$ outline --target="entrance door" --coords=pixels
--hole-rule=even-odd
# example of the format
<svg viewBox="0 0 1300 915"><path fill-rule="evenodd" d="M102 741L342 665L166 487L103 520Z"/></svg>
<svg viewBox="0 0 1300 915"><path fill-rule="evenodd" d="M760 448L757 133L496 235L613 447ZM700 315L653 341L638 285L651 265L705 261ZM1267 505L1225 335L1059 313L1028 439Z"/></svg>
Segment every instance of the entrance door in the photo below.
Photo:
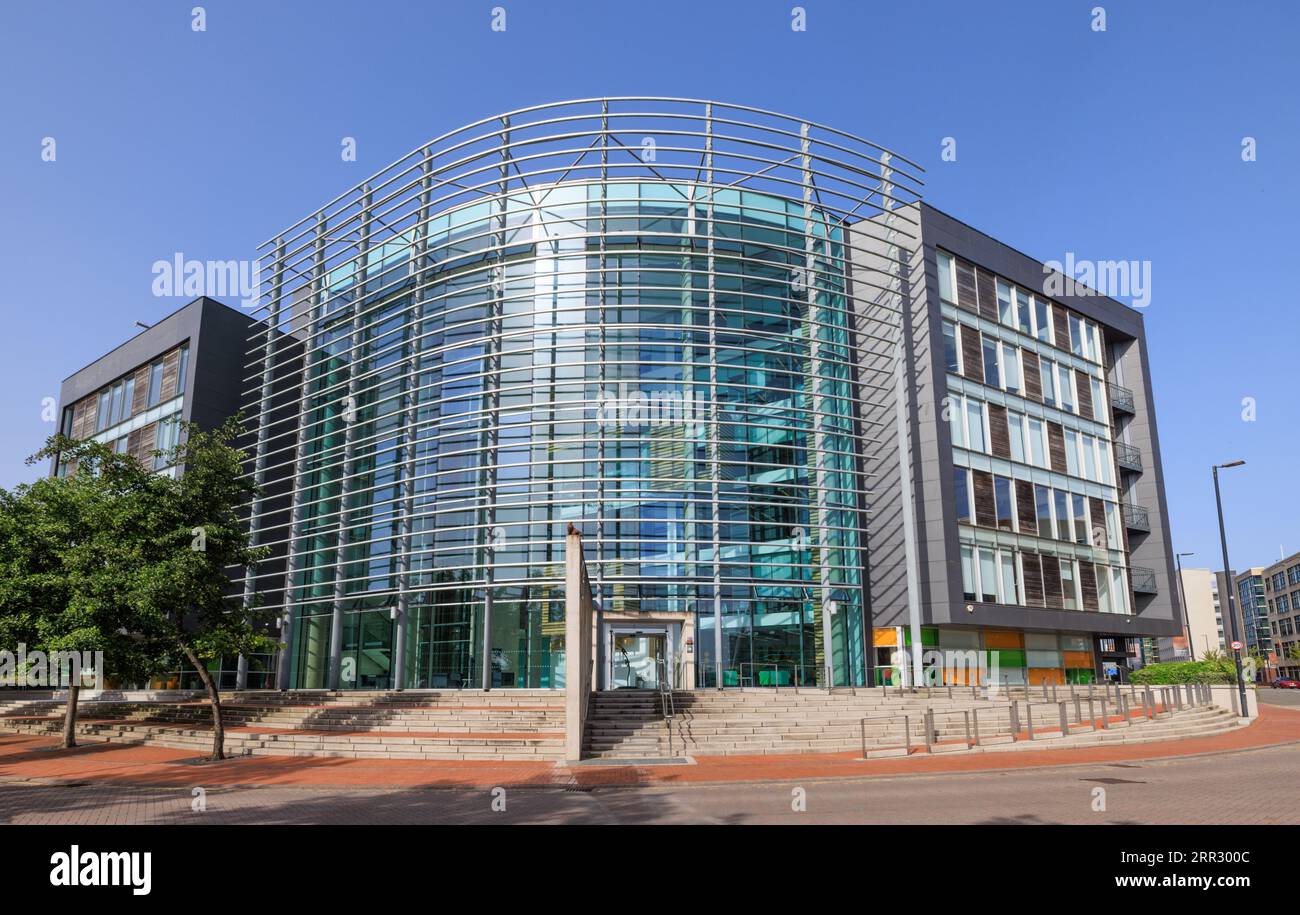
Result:
<svg viewBox="0 0 1300 915"><path fill-rule="evenodd" d="M658 661L666 658L666 637L665 633L643 632L612 632L612 671L611 688L627 688L654 689L659 687Z"/></svg>

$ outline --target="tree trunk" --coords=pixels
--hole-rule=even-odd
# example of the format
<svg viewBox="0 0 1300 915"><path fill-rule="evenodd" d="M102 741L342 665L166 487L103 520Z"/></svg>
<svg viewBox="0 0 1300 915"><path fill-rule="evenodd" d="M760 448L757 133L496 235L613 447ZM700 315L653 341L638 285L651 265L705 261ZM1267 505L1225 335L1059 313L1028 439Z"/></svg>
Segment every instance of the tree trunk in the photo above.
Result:
<svg viewBox="0 0 1300 915"><path fill-rule="evenodd" d="M190 649L186 648L185 653L189 661L195 668L208 693L212 711L213 729L213 747L212 760L224 760L224 730L219 695L216 682L207 669Z"/></svg>
<svg viewBox="0 0 1300 915"><path fill-rule="evenodd" d="M75 732L80 686L73 677L73 682L69 685L63 732L63 748L75 748L77 745L75 737Z"/></svg>

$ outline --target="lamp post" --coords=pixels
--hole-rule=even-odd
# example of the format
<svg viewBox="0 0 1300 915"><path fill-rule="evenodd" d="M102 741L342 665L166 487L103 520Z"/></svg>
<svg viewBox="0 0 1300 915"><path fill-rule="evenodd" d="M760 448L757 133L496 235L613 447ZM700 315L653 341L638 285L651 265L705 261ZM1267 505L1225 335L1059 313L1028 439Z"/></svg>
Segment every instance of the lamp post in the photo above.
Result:
<svg viewBox="0 0 1300 915"><path fill-rule="evenodd" d="M1245 460L1236 461L1215 465L1212 468L1225 577L1228 585L1228 599L1229 619L1233 642L1240 643L1240 634L1233 599L1234 584L1232 580L1224 523L1219 482L1219 470L1243 465ZM1240 649L1233 648L1233 653L1240 704L1238 713L1245 718L1248 714L1248 708L1242 670Z"/></svg>
<svg viewBox="0 0 1300 915"><path fill-rule="evenodd" d="M1185 598L1185 593L1181 575L1181 558L1185 556L1193 556L1195 552L1182 552L1176 554L1176 561L1178 582L1178 590L1180 602L1184 616L1187 638L1191 661L1195 661L1194 639L1190 624L1190 617Z"/></svg>

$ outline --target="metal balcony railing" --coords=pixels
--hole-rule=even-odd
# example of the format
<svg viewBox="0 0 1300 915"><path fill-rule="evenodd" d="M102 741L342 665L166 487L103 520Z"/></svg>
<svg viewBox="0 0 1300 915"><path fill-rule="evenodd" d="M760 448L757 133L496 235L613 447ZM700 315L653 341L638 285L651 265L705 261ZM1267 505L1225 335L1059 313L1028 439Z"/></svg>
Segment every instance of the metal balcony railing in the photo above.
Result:
<svg viewBox="0 0 1300 915"><path fill-rule="evenodd" d="M1109 398L1113 409L1135 414L1135 402L1132 390L1114 383L1107 383L1107 389Z"/></svg>
<svg viewBox="0 0 1300 915"><path fill-rule="evenodd" d="M1142 567L1130 567L1130 575L1133 589L1135 593L1150 594L1158 593L1155 573L1153 569Z"/></svg>
<svg viewBox="0 0 1300 915"><path fill-rule="evenodd" d="M1122 508L1125 526L1130 530L1145 532L1150 532L1149 511L1144 507L1125 503Z"/></svg>
<svg viewBox="0 0 1300 915"><path fill-rule="evenodd" d="M1116 463L1123 469L1139 473L1143 471L1142 455L1139 449L1121 442L1114 442Z"/></svg>

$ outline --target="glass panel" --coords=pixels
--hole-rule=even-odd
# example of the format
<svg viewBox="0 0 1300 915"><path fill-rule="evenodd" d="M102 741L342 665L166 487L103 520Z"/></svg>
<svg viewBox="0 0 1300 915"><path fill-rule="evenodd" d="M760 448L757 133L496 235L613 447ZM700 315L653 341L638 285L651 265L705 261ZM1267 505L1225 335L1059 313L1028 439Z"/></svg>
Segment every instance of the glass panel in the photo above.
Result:
<svg viewBox="0 0 1300 915"><path fill-rule="evenodd" d="M1046 538L1053 538L1053 533L1051 514L1051 500L1049 487L1035 484L1035 489L1036 510L1038 522L1038 536Z"/></svg>
<svg viewBox="0 0 1300 915"><path fill-rule="evenodd" d="M985 602L998 602L997 590L998 575L994 551L986 549L979 549L980 599Z"/></svg>
<svg viewBox="0 0 1300 915"><path fill-rule="evenodd" d="M1056 523L1057 539L1068 541L1072 539L1071 535L1070 514L1068 504L1068 494L1064 491L1053 489Z"/></svg>
<svg viewBox="0 0 1300 915"><path fill-rule="evenodd" d="M970 522L971 518L970 499L968 480L969 471L964 468L954 468L954 484L956 515L959 522Z"/></svg>
<svg viewBox="0 0 1300 915"><path fill-rule="evenodd" d="M1001 387L1001 381L999 363L999 344L995 341L984 337L982 344L984 371L984 383L992 387Z"/></svg>
<svg viewBox="0 0 1300 915"><path fill-rule="evenodd" d="M939 251L936 256L940 298L944 301L952 303L956 302L953 274L954 264L951 257Z"/></svg>
<svg viewBox="0 0 1300 915"><path fill-rule="evenodd" d="M1036 332L1038 339L1050 343L1052 339L1052 326L1050 314L1051 309L1048 302L1039 298L1035 298L1036 320Z"/></svg>
<svg viewBox="0 0 1300 915"><path fill-rule="evenodd" d="M955 327L951 322L945 321L943 325L946 366L948 372L960 374L960 367Z"/></svg>
<svg viewBox="0 0 1300 915"><path fill-rule="evenodd" d="M1009 412L1008 417L1010 444L1010 449L1013 460L1020 462L1025 462L1024 440L1024 417L1019 413Z"/></svg>
<svg viewBox="0 0 1300 915"><path fill-rule="evenodd" d="M613 688L653 689L658 687L657 660L666 659L665 636L661 634L629 633L613 633L613 675L612 684Z"/></svg>
<svg viewBox="0 0 1300 915"><path fill-rule="evenodd" d="M1030 296L1021 290L1016 289L1018 327L1020 331L1026 334L1033 334L1032 317L1032 309Z"/></svg>
<svg viewBox="0 0 1300 915"><path fill-rule="evenodd" d="M1078 609L1078 601L1075 582L1074 561L1063 559L1060 560L1062 591L1062 595L1065 609L1070 610Z"/></svg>
<svg viewBox="0 0 1300 915"><path fill-rule="evenodd" d="M1002 551L1000 555L1000 559L1002 579L1002 602L1006 604L1021 604L1022 600L1019 593L1016 571L1016 565L1014 555L1008 551Z"/></svg>
<svg viewBox="0 0 1300 915"><path fill-rule="evenodd" d="M1017 327L1015 309L1013 305L1011 287L999 279L996 283L996 293L1000 320L1004 324L1011 327Z"/></svg>
<svg viewBox="0 0 1300 915"><path fill-rule="evenodd" d="M1059 381L1058 388L1061 407L1067 411L1074 412L1074 398L1072 381L1073 381L1072 373L1069 368L1063 365L1058 365Z"/></svg>
<svg viewBox="0 0 1300 915"><path fill-rule="evenodd" d="M949 414L951 433L954 447L966 448L965 421L964 423L965 411L962 398L957 395L949 395L946 409Z"/></svg>
<svg viewBox="0 0 1300 915"><path fill-rule="evenodd" d="M1039 467L1047 467L1043 435L1043 427L1041 421L1033 418L1028 418L1030 450L1030 464Z"/></svg>
<svg viewBox="0 0 1300 915"><path fill-rule="evenodd" d="M996 518L997 528L1009 531L1014 530L1014 515L1012 505L1012 489L1011 480L1004 477L994 476Z"/></svg>
<svg viewBox="0 0 1300 915"><path fill-rule="evenodd" d="M983 402L967 399L966 403L967 421L967 430L969 437L969 449L982 453L986 451L983 418Z"/></svg>
<svg viewBox="0 0 1300 915"><path fill-rule="evenodd" d="M1004 343L1002 347L1002 365L1005 378L1005 387L1007 391L1017 394L1021 394L1021 378L1018 348Z"/></svg>
<svg viewBox="0 0 1300 915"><path fill-rule="evenodd" d="M1055 373L1055 363L1040 357L1040 373L1044 402L1049 406L1056 406Z"/></svg>
<svg viewBox="0 0 1300 915"><path fill-rule="evenodd" d="M1067 473L1073 476L1079 476L1078 435L1075 431L1068 429L1064 431L1064 445L1067 467Z"/></svg>
<svg viewBox="0 0 1300 915"><path fill-rule="evenodd" d="M964 600L976 600L976 592L973 556L973 548L967 544L960 547Z"/></svg>

